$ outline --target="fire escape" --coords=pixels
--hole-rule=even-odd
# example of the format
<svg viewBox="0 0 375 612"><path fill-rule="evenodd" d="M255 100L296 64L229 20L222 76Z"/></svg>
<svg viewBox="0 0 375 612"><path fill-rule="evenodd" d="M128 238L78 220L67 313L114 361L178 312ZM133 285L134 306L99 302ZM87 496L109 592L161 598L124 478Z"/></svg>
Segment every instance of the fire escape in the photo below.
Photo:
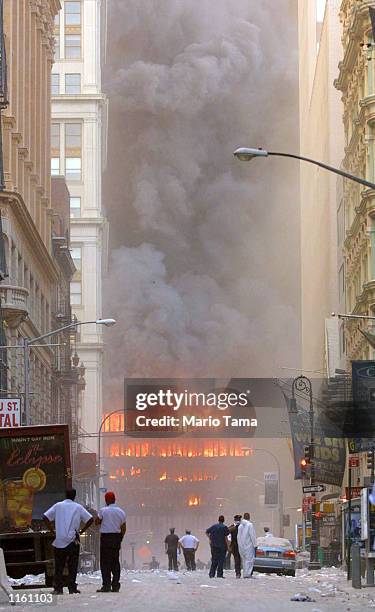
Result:
<svg viewBox="0 0 375 612"><path fill-rule="evenodd" d="M0 0L0 191L5 191L3 156L2 133L2 112L8 105L7 78L7 72L6 53L4 33L3 10L3 0ZM7 363L7 349L1 348L7 345L4 323L2 304L0 299L0 395L7 392L7 372L8 368ZM5 253L4 238L2 230L1 213L0 209L0 283L8 276Z"/></svg>

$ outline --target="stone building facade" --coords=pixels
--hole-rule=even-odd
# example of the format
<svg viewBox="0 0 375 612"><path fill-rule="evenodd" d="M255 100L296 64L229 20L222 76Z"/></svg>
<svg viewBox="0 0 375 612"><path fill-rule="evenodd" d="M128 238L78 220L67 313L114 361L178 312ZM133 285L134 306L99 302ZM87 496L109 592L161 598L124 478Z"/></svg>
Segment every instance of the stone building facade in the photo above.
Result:
<svg viewBox="0 0 375 612"><path fill-rule="evenodd" d="M354 0L343 0L340 9L340 15L343 31L343 58L339 65L339 73L334 85L342 92L344 130L345 134L345 155L342 166L351 173L371 181L375 180L374 159L375 115L375 51L373 47L367 48L367 44L373 41L369 11L373 3L369 0L358 2ZM348 313L375 316L375 192L351 181L345 181L344 188L345 224L346 228L344 246L346 302ZM348 365L352 359L374 359L374 351L359 329L371 331L372 325L364 321L347 321L345 330Z"/></svg>
<svg viewBox="0 0 375 612"><path fill-rule="evenodd" d="M6 258L9 276L0 285L1 306L4 323L7 349L1 352L6 355L6 389L1 390L3 396L24 397L25 386L24 369L24 339L36 338L62 325L61 315L61 301L75 269L70 254L69 220L63 219L61 208L63 199L57 189L53 195L51 189L50 157L51 75L54 47L54 19L60 8L60 0L3 0L8 90L8 105L2 116L3 162L5 187L0 193L0 202ZM26 419L32 424L41 424L71 420L72 406L77 399L75 387L80 377L78 370L63 393L61 382L61 354L72 351L71 339L55 336L42 347L39 342L30 352L30 412ZM71 321L70 304L66 302L64 321ZM63 237L61 228L56 231L58 217L63 227ZM75 370L69 356L68 370Z"/></svg>

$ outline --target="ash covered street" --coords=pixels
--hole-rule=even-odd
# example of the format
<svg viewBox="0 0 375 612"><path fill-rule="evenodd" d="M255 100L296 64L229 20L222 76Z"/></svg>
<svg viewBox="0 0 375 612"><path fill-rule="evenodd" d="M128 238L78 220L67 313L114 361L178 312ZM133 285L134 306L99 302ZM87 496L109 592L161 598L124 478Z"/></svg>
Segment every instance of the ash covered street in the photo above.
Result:
<svg viewBox="0 0 375 612"><path fill-rule="evenodd" d="M175 574L165 571L123 571L121 578L122 585L120 593L95 593L101 582L99 573L78 576L78 581L81 594L72 596L67 593L57 598L57 607L68 612L82 609L114 611L126 609L132 612L185 612L193 609L208 612L248 611L265 612L271 611L286 612L297 611L324 612L349 611L353 612L375 608L375 589L354 590L346 580L345 572L335 568L327 568L316 572L298 569L296 578L272 575L256 574L254 579L246 580L236 580L233 571L227 571L224 579L209 579L205 570ZM303 593L316 601L310 602L291 602L291 597L298 593ZM54 609L55 605L20 605L15 606L22 611L32 608ZM6 610L10 607L2 605L0 610Z"/></svg>

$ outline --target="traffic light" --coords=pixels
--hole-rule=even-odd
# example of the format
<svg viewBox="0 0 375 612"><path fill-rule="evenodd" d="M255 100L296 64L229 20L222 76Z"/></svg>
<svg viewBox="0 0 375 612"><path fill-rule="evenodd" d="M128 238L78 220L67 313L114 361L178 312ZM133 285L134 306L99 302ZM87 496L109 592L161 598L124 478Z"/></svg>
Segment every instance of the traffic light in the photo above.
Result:
<svg viewBox="0 0 375 612"><path fill-rule="evenodd" d="M304 445L304 458L307 464L310 464L311 462L311 449L310 445Z"/></svg>
<svg viewBox="0 0 375 612"><path fill-rule="evenodd" d="M368 451L367 454L367 468L372 471L374 470L374 451Z"/></svg>
<svg viewBox="0 0 375 612"><path fill-rule="evenodd" d="M303 456L300 461L300 466L302 473L305 473L307 470L311 465L311 446L309 445L304 445L303 452Z"/></svg>

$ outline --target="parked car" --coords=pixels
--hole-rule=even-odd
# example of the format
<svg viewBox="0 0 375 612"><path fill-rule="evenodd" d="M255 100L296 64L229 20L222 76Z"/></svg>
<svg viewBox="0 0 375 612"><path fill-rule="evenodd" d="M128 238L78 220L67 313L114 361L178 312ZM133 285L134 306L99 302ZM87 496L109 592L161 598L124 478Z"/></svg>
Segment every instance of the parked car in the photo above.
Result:
<svg viewBox="0 0 375 612"><path fill-rule="evenodd" d="M296 553L290 541L286 539L268 536L269 537L261 537L257 539L257 546L254 567L254 571L266 573L274 573L295 576L296 564Z"/></svg>

